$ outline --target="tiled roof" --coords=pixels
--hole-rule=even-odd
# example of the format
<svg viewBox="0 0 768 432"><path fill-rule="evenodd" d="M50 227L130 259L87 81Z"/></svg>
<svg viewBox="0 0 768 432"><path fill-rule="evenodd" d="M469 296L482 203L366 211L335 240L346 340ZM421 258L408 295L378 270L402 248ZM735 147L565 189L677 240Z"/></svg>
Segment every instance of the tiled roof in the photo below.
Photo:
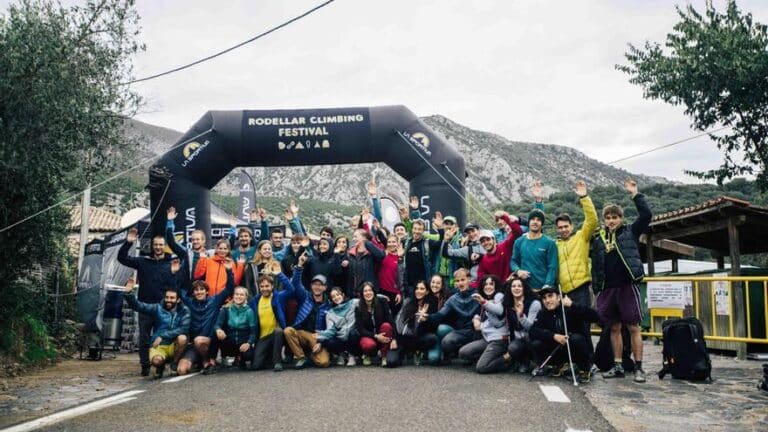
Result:
<svg viewBox="0 0 768 432"><path fill-rule="evenodd" d="M89 219L88 217L89 232L112 232L120 229L121 216L96 207L90 207L89 210ZM74 231L80 229L82 214L82 206L75 206L70 209L70 220L69 229Z"/></svg>
<svg viewBox="0 0 768 432"><path fill-rule="evenodd" d="M654 222L673 218L681 216L724 205L740 207L752 207L750 202L735 198L726 196L722 196L717 198L708 200L701 204L683 208L676 210L656 215L652 218Z"/></svg>

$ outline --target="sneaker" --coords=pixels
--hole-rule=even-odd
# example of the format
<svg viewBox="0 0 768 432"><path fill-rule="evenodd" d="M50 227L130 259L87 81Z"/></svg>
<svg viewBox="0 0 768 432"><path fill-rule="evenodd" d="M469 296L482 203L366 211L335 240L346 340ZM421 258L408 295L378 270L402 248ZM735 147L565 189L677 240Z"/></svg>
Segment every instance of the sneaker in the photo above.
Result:
<svg viewBox="0 0 768 432"><path fill-rule="evenodd" d="M551 374L552 377L561 377L565 375L569 370L569 368L568 364L563 364L563 365L559 367L555 367L552 373Z"/></svg>
<svg viewBox="0 0 768 432"><path fill-rule="evenodd" d="M351 367L357 366L356 365L356 363L355 356L350 354L346 363L346 366Z"/></svg>
<svg viewBox="0 0 768 432"><path fill-rule="evenodd" d="M371 357L367 355L363 355L362 358L362 362L363 366L370 366L372 363Z"/></svg>
<svg viewBox="0 0 768 432"><path fill-rule="evenodd" d="M590 382L592 374L591 371L579 371L576 377L577 381L580 383L585 384Z"/></svg>
<svg viewBox="0 0 768 432"><path fill-rule="evenodd" d="M634 372L634 382L638 383L642 383L646 382L646 378L644 370L640 369L636 369Z"/></svg>
<svg viewBox="0 0 768 432"><path fill-rule="evenodd" d="M517 372L524 374L526 374L530 373L530 369L529 366L524 363L520 363L517 368Z"/></svg>
<svg viewBox="0 0 768 432"><path fill-rule="evenodd" d="M335 355L335 364L338 366L344 366L345 364L345 360L343 355Z"/></svg>
<svg viewBox="0 0 768 432"><path fill-rule="evenodd" d="M605 379L616 378L623 378L625 377L625 373L623 368L621 364L615 364L613 368L612 368L606 372L602 373L602 377Z"/></svg>
<svg viewBox="0 0 768 432"><path fill-rule="evenodd" d="M384 356L381 360L381 366L383 367L387 367L387 361L385 357Z"/></svg>
<svg viewBox="0 0 768 432"><path fill-rule="evenodd" d="M421 366L423 363L423 353L419 352L418 352L414 355L413 362L415 366Z"/></svg>
<svg viewBox="0 0 768 432"><path fill-rule="evenodd" d="M160 366L162 367L155 367L155 370L153 375L153 379L161 379L163 376L165 368L165 366Z"/></svg>
<svg viewBox="0 0 768 432"><path fill-rule="evenodd" d="M145 377L150 375L150 365L141 365L141 376L143 376Z"/></svg>
<svg viewBox="0 0 768 432"><path fill-rule="evenodd" d="M300 358L298 359L297 359L295 365L294 363L294 368L298 370L303 369L306 365L307 361L306 358Z"/></svg>
<svg viewBox="0 0 768 432"><path fill-rule="evenodd" d="M284 368L282 362L279 361L275 363L273 369L274 372L280 372L284 370Z"/></svg>

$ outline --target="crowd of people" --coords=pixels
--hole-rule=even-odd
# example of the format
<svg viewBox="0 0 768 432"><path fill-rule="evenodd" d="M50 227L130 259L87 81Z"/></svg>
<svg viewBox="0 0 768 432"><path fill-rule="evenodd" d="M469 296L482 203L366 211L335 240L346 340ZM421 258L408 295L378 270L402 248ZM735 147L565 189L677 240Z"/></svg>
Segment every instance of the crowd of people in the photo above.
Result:
<svg viewBox="0 0 768 432"><path fill-rule="evenodd" d="M384 227L375 182L368 182L369 205L351 219L352 235L337 235L331 227L323 227L313 241L299 217L299 208L292 200L283 214L292 234L268 225L269 215L261 207L251 211L249 227L232 227L228 238L217 239L209 251L204 231L191 232L188 245L178 244L175 237L175 208L168 207L165 235L152 238L150 255L135 257L128 254L139 234L131 229L118 255L119 263L137 270L136 280L128 280L126 302L139 313L139 350L142 376L162 377L167 365L180 376L198 370L208 375L229 362L244 370L347 366L379 364L388 367L450 364L455 359L483 374L510 370L528 374L547 360L546 374L574 373L580 382L588 382L592 375L593 347L590 332L592 322L609 329L615 365L602 374L606 378L624 378L622 326L629 330L634 363L634 382L645 382L640 326L642 311L637 285L644 275L638 247L639 238L651 221L651 211L635 182L628 179L623 185L637 209L638 217L632 224L625 224L622 207L608 204L602 211L602 224L583 180L574 185L585 220L577 230L569 214L554 212L557 240L542 233L547 220L540 181L532 186L535 203L527 218L496 211L496 227L483 227L471 222L460 228L456 217L436 212L429 225L421 217L416 196L400 209L400 218L391 231Z"/></svg>

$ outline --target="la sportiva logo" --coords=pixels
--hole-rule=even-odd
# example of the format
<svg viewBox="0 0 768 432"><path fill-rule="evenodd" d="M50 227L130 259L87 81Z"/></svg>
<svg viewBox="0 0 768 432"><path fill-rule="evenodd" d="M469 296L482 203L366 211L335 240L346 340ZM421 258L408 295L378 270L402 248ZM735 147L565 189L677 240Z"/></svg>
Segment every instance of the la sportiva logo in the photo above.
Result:
<svg viewBox="0 0 768 432"><path fill-rule="evenodd" d="M421 132L417 132L411 133L407 132L403 132L403 136L405 136L411 143L422 151L430 157L432 153L429 149L430 144L430 140L428 136Z"/></svg>
<svg viewBox="0 0 768 432"><path fill-rule="evenodd" d="M202 144L198 142L194 141L187 144L183 147L182 153L185 159L181 164L182 167L185 167L195 158L210 144L210 140L205 140Z"/></svg>

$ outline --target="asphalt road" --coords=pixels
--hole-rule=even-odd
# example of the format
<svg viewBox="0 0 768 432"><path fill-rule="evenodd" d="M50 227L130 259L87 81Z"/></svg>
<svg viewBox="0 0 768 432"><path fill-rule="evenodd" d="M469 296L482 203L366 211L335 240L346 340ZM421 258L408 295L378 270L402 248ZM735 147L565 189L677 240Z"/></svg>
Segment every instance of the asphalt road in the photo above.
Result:
<svg viewBox="0 0 768 432"><path fill-rule="evenodd" d="M336 367L324 369L248 372L228 369L211 376L198 375L178 382L146 381L135 389L145 391L135 395L136 399L57 423L43 430L90 431L124 430L141 431L250 431L397 431L401 430L440 431L450 430L489 431L511 430L520 431L605 431L614 429L587 400L581 390L563 379L537 378L530 383L525 376L508 373L484 376L458 366L436 368L410 366L392 370L359 366L354 368ZM540 389L540 385L557 385L570 399L569 403L549 402Z"/></svg>

